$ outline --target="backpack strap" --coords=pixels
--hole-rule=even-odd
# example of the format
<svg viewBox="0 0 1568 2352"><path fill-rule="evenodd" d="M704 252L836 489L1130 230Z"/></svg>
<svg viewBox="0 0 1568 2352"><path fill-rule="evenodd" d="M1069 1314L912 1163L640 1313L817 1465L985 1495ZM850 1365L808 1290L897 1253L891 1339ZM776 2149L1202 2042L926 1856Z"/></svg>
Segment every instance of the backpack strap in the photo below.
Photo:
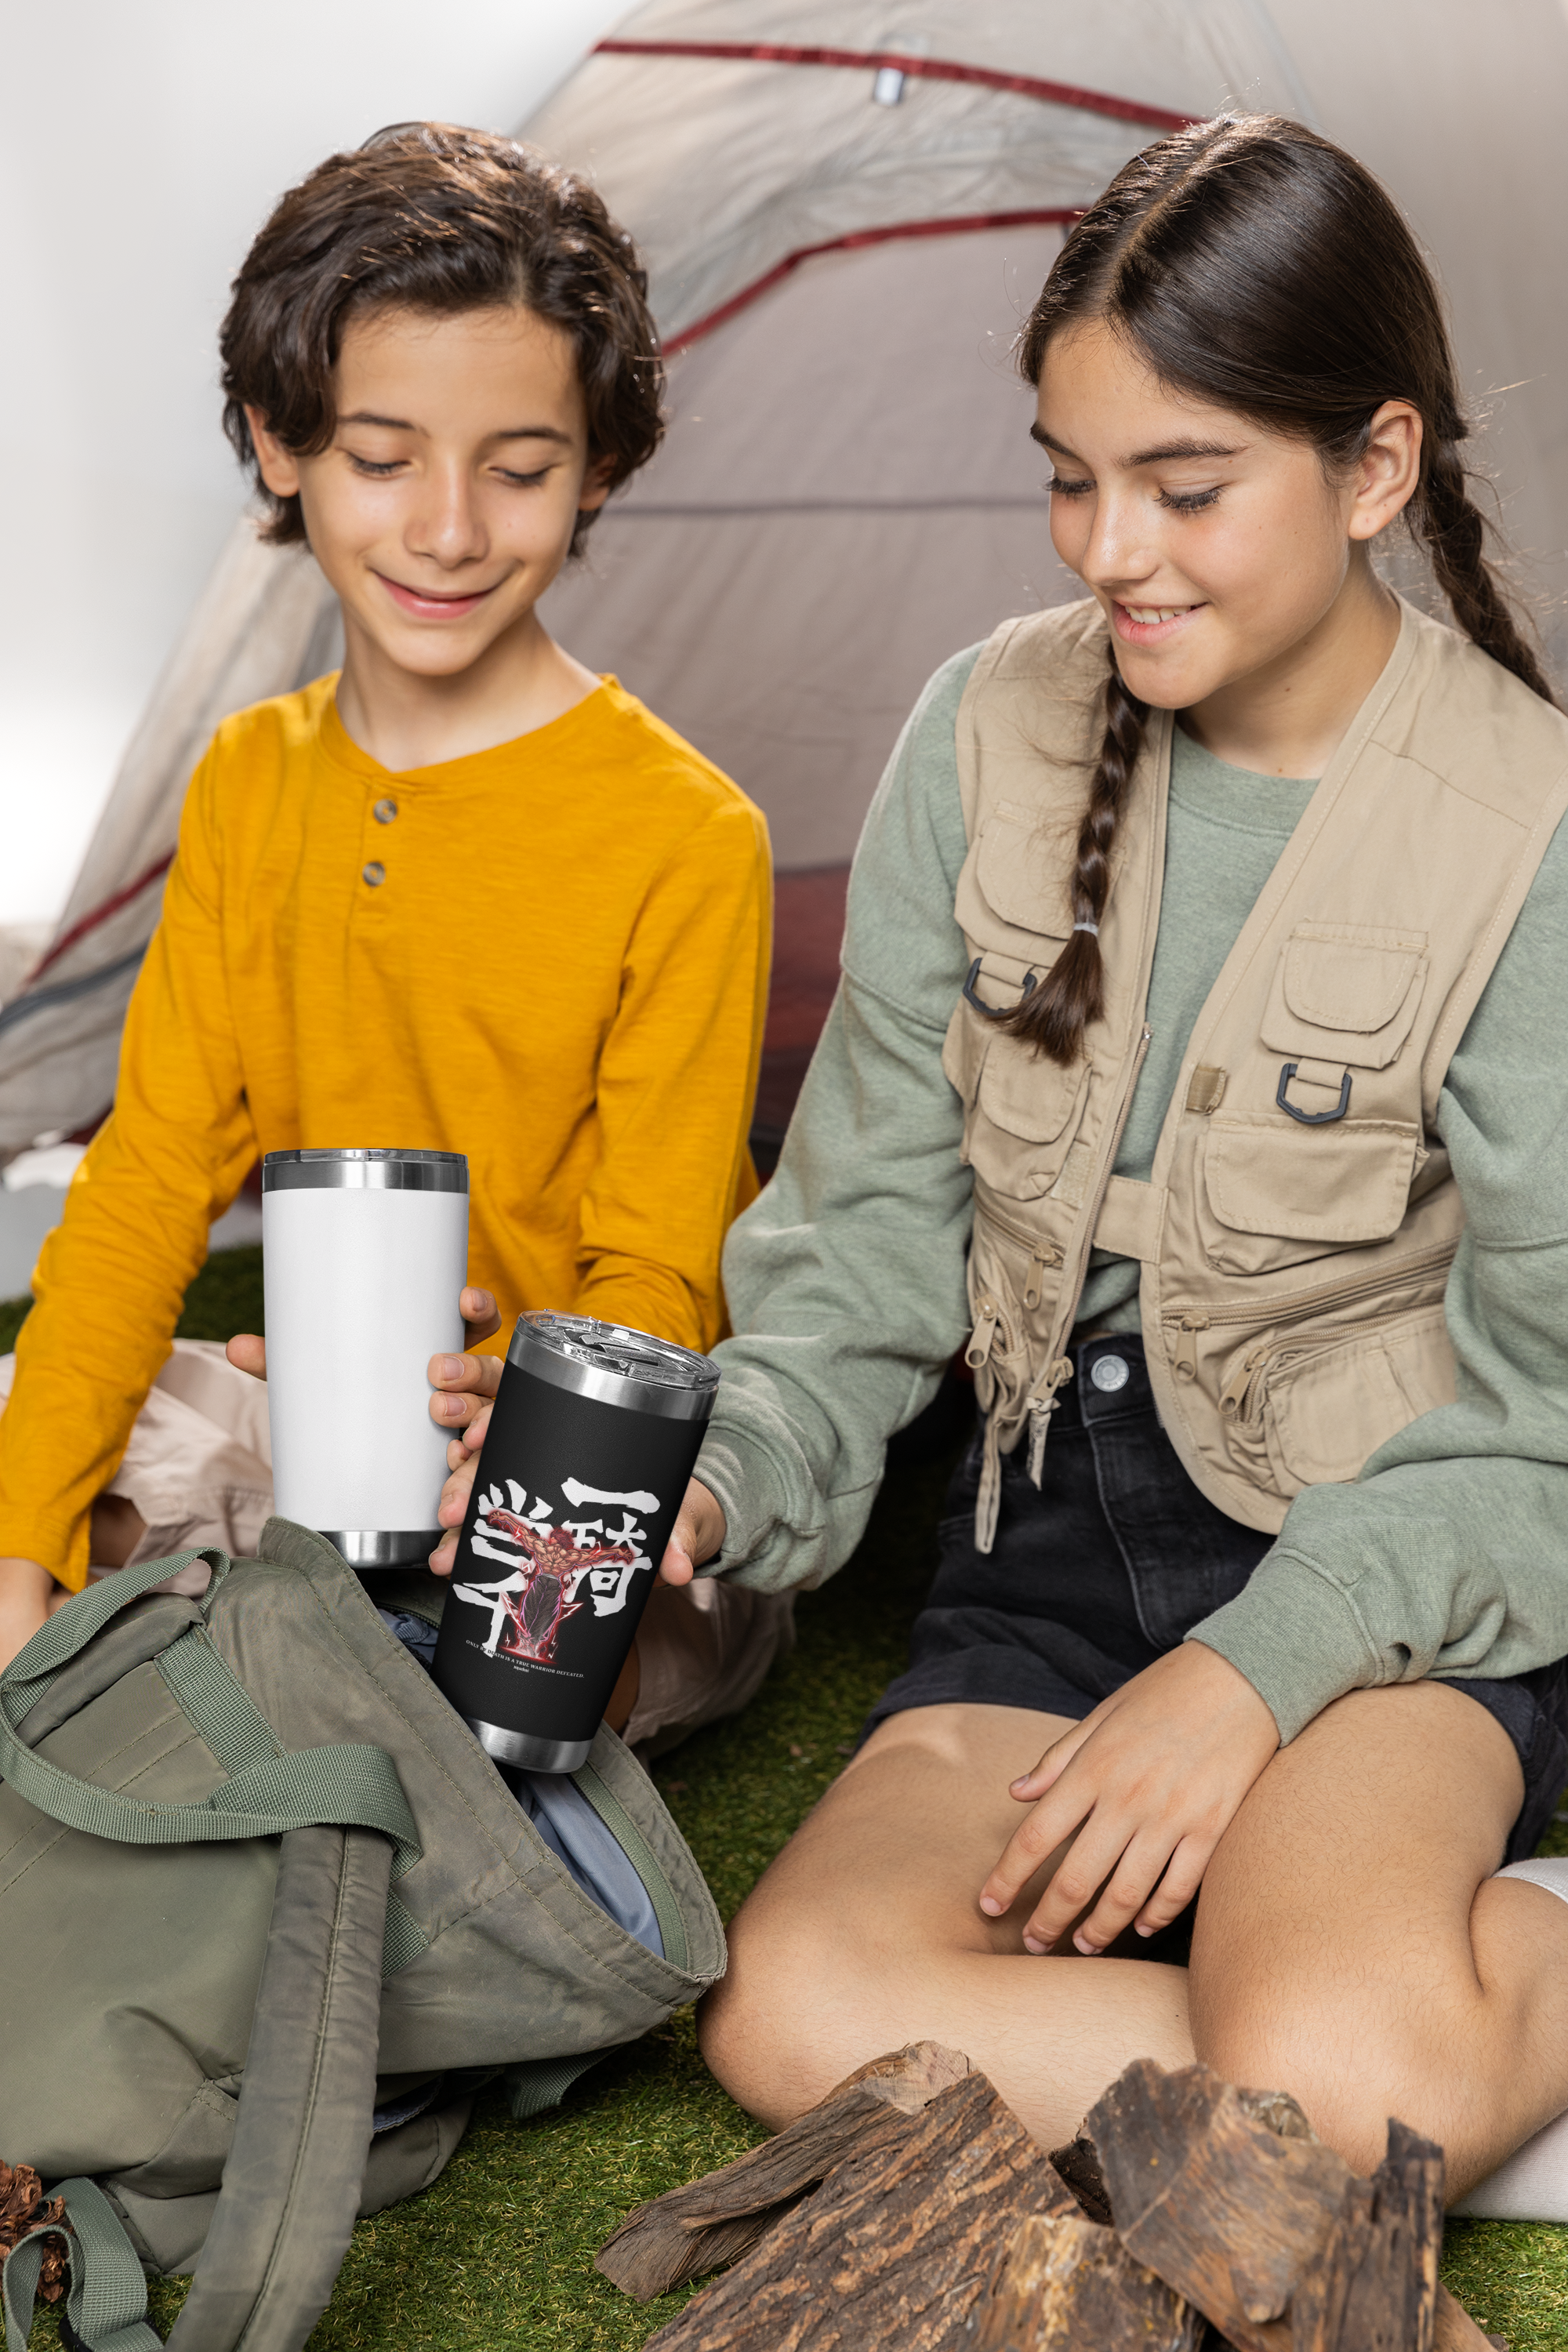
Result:
<svg viewBox="0 0 1568 2352"><path fill-rule="evenodd" d="M159 2339L146 2317L146 2284L142 2264L107 2199L91 2179L75 2178L57 2183L48 2194L65 2199L69 2230L44 2223L23 2238L5 2259L4 2270L4 2315L7 2352L26 2352L46 2238L57 2235L66 2249L70 2281L61 2333L65 2342L79 2344L88 2352L161 2352Z"/></svg>
<svg viewBox="0 0 1568 2352"><path fill-rule="evenodd" d="M328 2302L354 2226L373 2128L381 1984L380 1955L393 1853L381 1835L332 1826L295 1829L282 1837L278 1881L233 2141L195 2276L169 2339L169 2352L299 2352ZM87 2352L162 2352L148 2317L142 2264L109 2200L90 2179L57 2183L48 2195L64 2197L69 2230L41 2223L5 2259L4 2309L7 2352L26 2352L46 2238L61 2237L71 2275L64 2338Z"/></svg>
<svg viewBox="0 0 1568 2352"><path fill-rule="evenodd" d="M405 1869L421 1852L412 1814L391 1758L367 1744L281 1752L203 1638L179 1677L181 1703L208 1720L215 1754L231 1769L205 1805L130 1797L78 1778L31 1751L13 1727L114 1613L182 1562L177 1558L121 1571L50 1620L0 1677L0 1776L35 1809L65 1825L126 1844L165 1844L272 1836L281 1838L277 1886L232 2147L196 2276L170 2338L172 2352L299 2352L329 2298L354 2223L373 2126L382 1966L395 1859ZM66 2318L85 2352L159 2352L147 2319L140 2263L110 2204L92 2181L63 2184L76 2237L66 2236L73 2284ZM23 2352L42 2258L41 2228L8 2257L4 2280L7 2352ZM217 1552L183 1555L213 1562L215 1590L229 1563Z"/></svg>
<svg viewBox="0 0 1568 2352"><path fill-rule="evenodd" d="M299 2352L329 2299L356 2219L373 2125L379 2021L381 1949L392 1857L386 1839L363 1830L322 1826L292 1830L282 1839L278 1884L235 2129L220 2195L191 2289L168 2342L173 2352Z"/></svg>
<svg viewBox="0 0 1568 2352"><path fill-rule="evenodd" d="M55 1614L0 1675L0 1777L34 1809L69 1828L124 1844L174 1844L275 1836L324 1822L378 1830L395 1842L398 1876L418 1859L422 1851L410 1809L391 1758L379 1748L358 1743L261 1755L230 1771L204 1803L174 1803L131 1796L78 1778L30 1750L14 1728L67 1665L121 1609L189 1560L206 1559L215 1569L209 1598L230 1570L228 1558L218 1550L185 1552L119 1571ZM204 1644L185 1681L192 1697L209 1683L208 1709L216 1723L234 1711L237 1687ZM226 1737L215 1727L216 1751L225 1762Z"/></svg>

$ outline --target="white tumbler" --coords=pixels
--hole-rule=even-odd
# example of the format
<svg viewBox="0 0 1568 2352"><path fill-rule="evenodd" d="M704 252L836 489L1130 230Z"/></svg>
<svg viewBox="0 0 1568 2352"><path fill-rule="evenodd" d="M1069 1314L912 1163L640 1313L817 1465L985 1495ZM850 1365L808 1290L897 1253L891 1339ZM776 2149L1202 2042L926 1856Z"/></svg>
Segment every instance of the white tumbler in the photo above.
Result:
<svg viewBox="0 0 1568 2352"><path fill-rule="evenodd" d="M289 1150L266 1154L262 1172L266 1338L275 1504L278 1514L324 1534L354 1568L383 1568L425 1560L440 1538L436 1514L445 1476L447 1437L429 1417L428 1359L437 1351L460 1352L465 1339L458 1298L467 1278L468 1190L466 1157L433 1150Z"/></svg>

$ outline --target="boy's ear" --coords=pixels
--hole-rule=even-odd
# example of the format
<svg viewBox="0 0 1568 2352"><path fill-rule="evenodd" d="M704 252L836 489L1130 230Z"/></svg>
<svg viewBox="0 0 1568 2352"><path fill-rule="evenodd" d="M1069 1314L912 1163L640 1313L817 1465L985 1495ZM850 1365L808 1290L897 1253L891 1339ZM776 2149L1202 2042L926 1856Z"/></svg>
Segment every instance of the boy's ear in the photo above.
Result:
<svg viewBox="0 0 1568 2352"><path fill-rule="evenodd" d="M285 499L298 495L300 485L299 466L295 457L270 430L263 413L247 403L245 412L262 481L274 496Z"/></svg>
<svg viewBox="0 0 1568 2352"><path fill-rule="evenodd" d="M578 512L597 511L605 503L608 496L615 469L615 459L606 456L589 465L577 500Z"/></svg>

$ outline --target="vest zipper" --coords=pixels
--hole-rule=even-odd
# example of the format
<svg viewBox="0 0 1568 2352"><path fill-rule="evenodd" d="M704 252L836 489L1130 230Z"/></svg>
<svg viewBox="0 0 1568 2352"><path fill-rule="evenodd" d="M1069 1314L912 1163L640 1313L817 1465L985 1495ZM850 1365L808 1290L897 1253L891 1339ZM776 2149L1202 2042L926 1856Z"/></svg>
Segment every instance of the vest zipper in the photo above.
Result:
<svg viewBox="0 0 1568 2352"><path fill-rule="evenodd" d="M1023 1302L1025 1309L1031 1311L1038 1307L1040 1302L1043 1273L1048 1269L1058 1269L1064 1265L1064 1252L1058 1244L1052 1243L1036 1244L1030 1258Z"/></svg>
<svg viewBox="0 0 1568 2352"><path fill-rule="evenodd" d="M1177 1378L1190 1380L1196 1376L1195 1333L1211 1328L1259 1322L1271 1328L1302 1320L1321 1307L1349 1305L1452 1259L1457 1244L1442 1243L1411 1255L1396 1268L1388 1266L1352 1281L1320 1285L1290 1294L1265 1307L1257 1302L1237 1307L1172 1307L1162 1319L1176 1327L1177 1336L1173 1363ZM1272 1338L1251 1349L1221 1394L1221 1412L1238 1412L1253 1373L1279 1342ZM1363 1328L1372 1329L1384 1317ZM1391 1308L1390 1316L1406 1311Z"/></svg>
<svg viewBox="0 0 1568 2352"><path fill-rule="evenodd" d="M997 1301L987 1294L983 1294L977 1305L976 1321L965 1351L965 1362L970 1369L978 1370L987 1363L1000 1328L1000 1308Z"/></svg>
<svg viewBox="0 0 1568 2352"><path fill-rule="evenodd" d="M1039 1483L1051 1414L1056 1408L1060 1389L1075 1376L1071 1359L1065 1356L1053 1360L1048 1372L1049 1387L1046 1393L1033 1392L1026 1401L1030 1420L1027 1474L1037 1487Z"/></svg>
<svg viewBox="0 0 1568 2352"><path fill-rule="evenodd" d="M1151 1043L1152 1030L1144 1021L1129 1068L1125 1075L1109 1142L1102 1144L1101 1177L1093 1196L1083 1202L1073 1235L1078 1287L1072 1303L1077 1307L1092 1244L1092 1237L1131 1109L1132 1097ZM1030 1432L1026 1470L1033 1484L1038 1488L1050 1422L1062 1386L1074 1376L1071 1358L1064 1354L1052 1360L1026 1399ZM1037 1247L1037 1258L1041 1265L1066 1265L1065 1253L1055 1244ZM1039 1301L1036 1258L1031 1258L1030 1285Z"/></svg>
<svg viewBox="0 0 1568 2352"><path fill-rule="evenodd" d="M1209 1313L1202 1310L1188 1310L1182 1312L1173 1365L1175 1377L1184 1382L1196 1379L1196 1356L1195 1335L1210 1327L1211 1319Z"/></svg>
<svg viewBox="0 0 1568 2352"><path fill-rule="evenodd" d="M1407 1310L1396 1307L1359 1324L1321 1326L1310 1337L1295 1345L1276 1339L1251 1349L1221 1393L1218 1409L1228 1423L1258 1420L1268 1374L1298 1358L1305 1358L1346 1339L1366 1337L1398 1320Z"/></svg>

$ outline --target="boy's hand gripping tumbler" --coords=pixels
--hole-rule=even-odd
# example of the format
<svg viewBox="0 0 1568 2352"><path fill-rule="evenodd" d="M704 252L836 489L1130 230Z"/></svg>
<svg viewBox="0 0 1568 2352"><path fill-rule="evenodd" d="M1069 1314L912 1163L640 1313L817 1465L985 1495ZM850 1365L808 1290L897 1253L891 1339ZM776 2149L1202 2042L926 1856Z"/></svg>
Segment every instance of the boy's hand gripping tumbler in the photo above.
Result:
<svg viewBox="0 0 1568 2352"><path fill-rule="evenodd" d="M541 1772L573 1772L585 1761L657 1576L712 1408L721 1373L711 1360L655 1337L569 1314L531 1313L520 1317L494 1403L458 1548L433 1666L436 1682L497 1761Z"/></svg>
<svg viewBox="0 0 1568 2352"><path fill-rule="evenodd" d="M421 1150L297 1150L267 1153L262 1171L265 1306L275 1506L280 1515L323 1533L355 1569L424 1563L441 1537L437 1513L447 1470L447 1435L429 1416L428 1359L439 1349L460 1352L465 1339L458 1299L467 1276L468 1188L464 1155Z"/></svg>

